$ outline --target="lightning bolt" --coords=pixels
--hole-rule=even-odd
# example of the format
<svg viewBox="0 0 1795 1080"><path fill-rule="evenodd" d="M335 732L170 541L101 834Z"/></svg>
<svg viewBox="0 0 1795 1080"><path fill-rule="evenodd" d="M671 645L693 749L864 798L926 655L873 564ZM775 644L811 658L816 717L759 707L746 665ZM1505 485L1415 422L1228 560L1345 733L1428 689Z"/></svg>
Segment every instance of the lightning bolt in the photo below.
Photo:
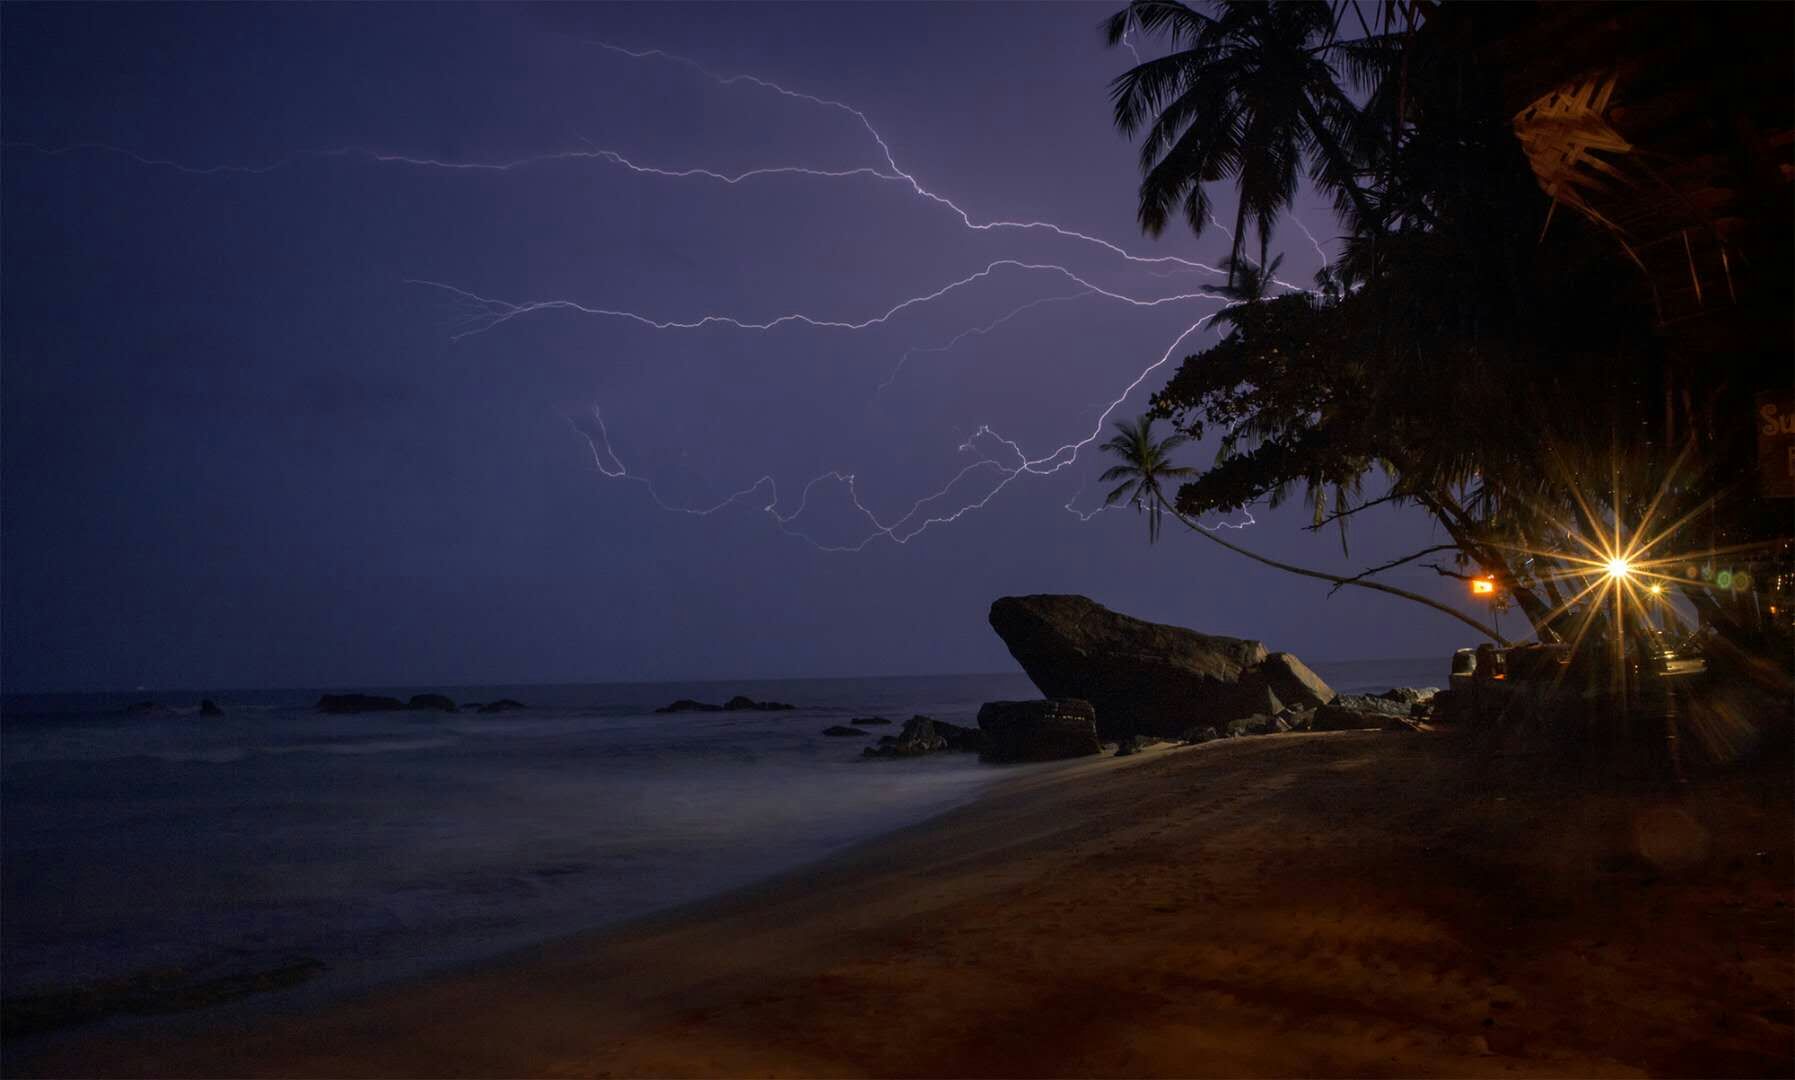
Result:
<svg viewBox="0 0 1795 1080"><path fill-rule="evenodd" d="M855 474L834 469L821 473L803 485L795 507L781 511L777 481L768 474L711 506L684 506L666 500L648 477L628 470L613 446L601 412L569 420L588 445L598 474L641 484L659 508L704 517L765 493L759 507L783 531L825 551L856 552L883 538L903 545L936 525L950 523L983 507L1023 475L1051 476L1073 465L1127 398L1190 337L1210 322L1224 307L1191 323L1104 407L1089 433L1037 457L983 424L959 448L978 457L891 522L883 521L861 501ZM754 74L722 75L687 57L659 49L632 50L602 40L588 44L637 60L656 59L683 65L723 88L746 85L850 115L877 145L885 166L827 169L795 165L765 166L732 173L704 167L676 168L643 164L617 151L587 143L587 147L498 161L457 161L348 147L296 154L266 164L197 166L96 142L53 148L31 143L0 144L55 156L86 150L118 154L145 166L164 167L195 175L264 174L308 158L356 158L376 163L447 171L504 173L553 162L598 161L638 174L670 179L701 179L733 185L764 177L795 176L833 180L860 178L905 184L915 196L948 210L964 228L975 232L1040 231L1100 248L1159 277L1191 272L1223 273L1209 264L1172 255L1144 257L1105 239L1048 221L978 220L953 200L931 189L899 165L890 145L863 110L842 101L794 90ZM943 345L908 349L879 389L888 387L914 352L946 352L968 336L982 336L1035 307L1095 295L1143 309L1194 300L1229 301L1227 297L1199 290L1142 298L1097 286L1063 265L1004 258L935 289L902 300L878 314L855 320L791 312L761 321L712 313L688 320L666 319L562 299L515 302L494 299L442 282L412 278L408 283L446 291L464 310L452 341L483 333L520 316L554 309L632 321L656 330L688 330L717 325L762 332L792 325L848 331L865 330L1007 269L1056 274L1081 287L1073 294L1037 298L982 326L960 332ZM839 485L872 529L851 545L826 545L792 525L806 510L813 490L823 484ZM970 477L982 472L995 478L982 496L943 512L934 508ZM1101 511L1077 511L1073 497L1064 508L1086 522ZM1254 523L1249 513L1244 521L1214 527L1244 528ZM1131 39L1123 42L1140 59Z"/></svg>

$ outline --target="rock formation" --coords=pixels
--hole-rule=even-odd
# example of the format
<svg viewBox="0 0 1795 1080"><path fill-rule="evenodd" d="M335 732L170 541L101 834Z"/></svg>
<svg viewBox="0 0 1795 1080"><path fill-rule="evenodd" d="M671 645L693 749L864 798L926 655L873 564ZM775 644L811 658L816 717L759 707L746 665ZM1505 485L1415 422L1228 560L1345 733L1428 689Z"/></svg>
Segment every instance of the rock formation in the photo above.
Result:
<svg viewBox="0 0 1795 1080"><path fill-rule="evenodd" d="M417 694L410 698L408 704L412 710L433 710L451 712L455 712L457 707L453 700L441 694Z"/></svg>
<svg viewBox="0 0 1795 1080"><path fill-rule="evenodd" d="M654 711L660 714L691 712L750 711L784 711L796 709L794 705L769 701L761 702L742 695L736 695L722 705L718 705L689 699L680 699Z"/></svg>
<svg viewBox="0 0 1795 1080"><path fill-rule="evenodd" d="M202 699L199 708L199 715L203 717L219 717L224 715L223 710L211 699Z"/></svg>
<svg viewBox="0 0 1795 1080"><path fill-rule="evenodd" d="M977 721L987 740L987 745L980 759L992 762L1046 761L1101 753L1092 704L1080 700L1062 699L1058 700L986 702L980 709Z"/></svg>
<svg viewBox="0 0 1795 1080"><path fill-rule="evenodd" d="M877 747L869 747L863 752L865 756L878 757L908 757L948 749L947 739L937 732L935 723L927 716L918 715L907 721L899 735L882 737Z"/></svg>
<svg viewBox="0 0 1795 1080"><path fill-rule="evenodd" d="M522 710L529 708L524 703L511 699L506 698L481 705L477 711L483 714L491 714Z"/></svg>
<svg viewBox="0 0 1795 1080"><path fill-rule="evenodd" d="M834 725L823 730L822 734L826 736L843 737L847 736L864 737L870 734L862 728L842 725Z"/></svg>
<svg viewBox="0 0 1795 1080"><path fill-rule="evenodd" d="M1001 598L992 605L989 622L1031 679L1050 698L1082 699L1093 705L1099 734L1109 740L1137 734L1176 737L1194 726L1225 726L1231 721L1252 716L1273 716L1287 708L1312 709L1334 698L1333 691L1298 659L1287 653L1268 653L1262 643L1142 621L1113 612L1080 595L1036 595Z"/></svg>
<svg viewBox="0 0 1795 1080"><path fill-rule="evenodd" d="M316 706L319 711L329 713L351 713L377 711L399 711L409 709L407 703L396 698L383 696L362 694L326 694L321 696Z"/></svg>

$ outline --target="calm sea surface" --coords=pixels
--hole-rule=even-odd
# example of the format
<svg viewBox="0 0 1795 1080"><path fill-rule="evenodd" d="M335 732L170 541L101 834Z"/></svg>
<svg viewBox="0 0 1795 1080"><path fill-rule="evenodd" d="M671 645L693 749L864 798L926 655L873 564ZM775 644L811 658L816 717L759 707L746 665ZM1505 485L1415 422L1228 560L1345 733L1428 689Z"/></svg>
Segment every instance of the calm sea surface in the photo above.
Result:
<svg viewBox="0 0 1795 1080"><path fill-rule="evenodd" d="M907 761L861 761L859 749L915 712L970 725L982 701L1040 695L1022 675L448 689L457 701L523 700L528 712L317 714L316 691L205 692L227 711L221 719L197 716L198 693L9 697L0 702L0 943L6 994L176 967L198 978L273 967L303 957L329 965L322 982L339 988L440 967L700 898L798 865L965 802L1006 771L954 753ZM1339 691L1445 683L1445 659L1313 665ZM720 702L736 693L799 705L795 712L652 715L652 709L682 696ZM871 714L897 721L862 740L821 736L822 728ZM125 715L124 706L147 697L175 708L169 715ZM370 689L403 697L435 687Z"/></svg>

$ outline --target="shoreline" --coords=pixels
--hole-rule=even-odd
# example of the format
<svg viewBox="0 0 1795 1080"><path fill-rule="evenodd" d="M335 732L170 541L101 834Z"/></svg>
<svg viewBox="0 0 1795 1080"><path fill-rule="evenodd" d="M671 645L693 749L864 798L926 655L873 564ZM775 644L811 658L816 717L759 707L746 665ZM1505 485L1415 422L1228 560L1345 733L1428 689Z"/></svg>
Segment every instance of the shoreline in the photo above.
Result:
<svg viewBox="0 0 1795 1080"><path fill-rule="evenodd" d="M1235 740L1081 761L993 783L969 803L723 895L518 950L468 968L382 986L316 1008L209 1011L131 1030L77 1032L7 1065L9 1075L995 1075L1786 1074L1795 1037L1791 1022L1789 780L1777 762L1718 779L1683 798L1587 788L1524 754L1474 760L1455 734L1334 733ZM1669 909L1699 930L1667 944L1650 931ZM1720 918L1728 932L1701 941Z"/></svg>

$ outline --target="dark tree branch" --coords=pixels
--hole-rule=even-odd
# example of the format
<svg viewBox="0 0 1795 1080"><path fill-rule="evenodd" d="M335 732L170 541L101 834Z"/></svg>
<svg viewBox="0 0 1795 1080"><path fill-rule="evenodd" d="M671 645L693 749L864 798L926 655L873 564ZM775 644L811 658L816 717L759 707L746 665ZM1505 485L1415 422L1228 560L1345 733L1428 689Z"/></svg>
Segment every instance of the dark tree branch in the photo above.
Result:
<svg viewBox="0 0 1795 1080"><path fill-rule="evenodd" d="M1407 497L1406 495L1393 492L1383 496L1326 516L1319 521L1303 528L1307 531L1316 531L1333 522L1351 515L1365 509Z"/></svg>
<svg viewBox="0 0 1795 1080"><path fill-rule="evenodd" d="M1330 596L1345 584L1354 584L1373 575L1436 552L1459 549L1457 544L1442 544L1429 547L1378 566L1366 569L1357 574L1339 581L1329 592Z"/></svg>

